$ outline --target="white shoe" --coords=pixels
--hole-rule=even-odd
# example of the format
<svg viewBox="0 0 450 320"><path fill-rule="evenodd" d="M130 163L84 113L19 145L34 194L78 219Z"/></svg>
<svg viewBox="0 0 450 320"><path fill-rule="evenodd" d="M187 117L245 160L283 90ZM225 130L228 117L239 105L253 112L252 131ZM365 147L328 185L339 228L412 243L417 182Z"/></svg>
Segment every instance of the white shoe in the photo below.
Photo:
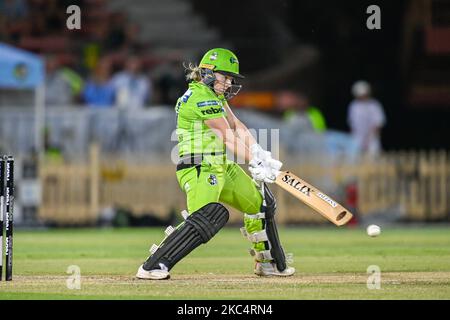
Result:
<svg viewBox="0 0 450 320"><path fill-rule="evenodd" d="M295 268L288 266L287 267L284 271L280 272L277 268L275 263L269 262L256 262L254 273L259 276L278 276L283 277L292 276L295 272Z"/></svg>
<svg viewBox="0 0 450 320"><path fill-rule="evenodd" d="M170 275L169 271L166 270L156 269L148 271L144 269L143 270L143 265L141 265L138 270L136 276L137 278L141 279L160 280L169 279Z"/></svg>

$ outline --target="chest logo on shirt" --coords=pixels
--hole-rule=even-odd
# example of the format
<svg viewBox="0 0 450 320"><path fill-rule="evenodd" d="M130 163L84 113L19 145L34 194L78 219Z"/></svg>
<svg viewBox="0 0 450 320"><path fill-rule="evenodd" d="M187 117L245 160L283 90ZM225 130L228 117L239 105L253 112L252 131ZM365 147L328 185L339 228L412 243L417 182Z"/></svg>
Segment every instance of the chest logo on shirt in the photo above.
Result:
<svg viewBox="0 0 450 320"><path fill-rule="evenodd" d="M221 106L221 108L217 108L211 107L211 108L206 110L202 110L201 112L203 115L210 114L208 115L215 114L216 114L224 112L224 110Z"/></svg>
<svg viewBox="0 0 450 320"><path fill-rule="evenodd" d="M197 107L201 107L210 106L219 105L219 102L215 100L211 100L209 101L198 102L197 104Z"/></svg>
<svg viewBox="0 0 450 320"><path fill-rule="evenodd" d="M217 185L217 180L216 175L212 174L210 174L207 180L209 184L213 186L216 185Z"/></svg>

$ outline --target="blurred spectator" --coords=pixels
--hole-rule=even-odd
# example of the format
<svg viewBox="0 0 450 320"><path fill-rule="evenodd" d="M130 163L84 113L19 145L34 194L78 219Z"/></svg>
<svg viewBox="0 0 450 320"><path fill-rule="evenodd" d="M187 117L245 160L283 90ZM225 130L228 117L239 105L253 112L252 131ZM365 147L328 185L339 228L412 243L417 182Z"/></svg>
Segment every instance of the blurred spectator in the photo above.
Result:
<svg viewBox="0 0 450 320"><path fill-rule="evenodd" d="M46 162L52 162L53 164L60 163L60 164L64 162L63 149L62 147L56 144L51 141L51 136L50 129L51 128L47 127L44 130L44 146L45 154L44 152Z"/></svg>
<svg viewBox="0 0 450 320"><path fill-rule="evenodd" d="M64 28L66 19L66 8L62 8L59 4L59 0L46 0L45 3L45 11L43 12L45 16L46 28L50 33L55 32L60 32L59 28Z"/></svg>
<svg viewBox="0 0 450 320"><path fill-rule="evenodd" d="M98 63L100 57L104 50L103 45L107 36L108 30L108 25L107 21L99 21L92 29L90 32L90 38L83 45L82 52L84 64L84 67L92 71Z"/></svg>
<svg viewBox="0 0 450 320"><path fill-rule="evenodd" d="M32 11L29 22L26 26L26 27L23 33L24 36L35 36L37 37L42 36L46 36L48 32L45 15L40 12L38 12Z"/></svg>
<svg viewBox="0 0 450 320"><path fill-rule="evenodd" d="M323 135L317 133L313 123L309 117L308 110L309 105L307 100L304 95L298 92L290 91L282 91L276 94L275 99L276 111L278 111L282 117L283 123L283 128L280 132L280 137L283 142L286 151L290 154L300 154L306 156L320 155L323 154L325 147L323 141Z"/></svg>
<svg viewBox="0 0 450 320"><path fill-rule="evenodd" d="M318 108L311 105L307 96L301 93L297 93L289 91L280 92L277 98L277 103L278 107L283 113L283 119L289 123L295 123L299 126L303 127L308 131L314 131L317 133L323 133L326 129L326 124L325 119L322 113Z"/></svg>
<svg viewBox="0 0 450 320"><path fill-rule="evenodd" d="M57 0L29 0L28 3L31 15L27 29L23 34L30 36L46 36L59 34L66 29L66 8L65 1ZM77 4L78 1L74 0L72 4Z"/></svg>
<svg viewBox="0 0 450 320"><path fill-rule="evenodd" d="M125 27L126 23L126 17L124 13L120 12L116 12L111 14L109 21L109 28L105 38L104 44L104 48L108 51L113 51L121 49L125 43L126 39Z"/></svg>
<svg viewBox="0 0 450 320"><path fill-rule="evenodd" d="M71 104L77 101L77 98L81 92L83 85L83 80L78 74L69 68L61 66L56 56L48 55L46 61L46 105L59 105L61 106Z"/></svg>
<svg viewBox="0 0 450 320"><path fill-rule="evenodd" d="M83 98L84 102L90 106L95 107L108 107L113 105L114 103L115 94L113 84L112 86L110 77L111 73L111 67L109 61L105 60L101 60L98 64L95 69L92 77L86 84L84 88L83 94Z"/></svg>
<svg viewBox="0 0 450 320"><path fill-rule="evenodd" d="M328 160L332 162L352 162L356 160L357 150L353 139L350 134L327 128L325 119L321 111L316 107L310 105L308 97L304 94L290 91L282 91L277 96L277 109L282 112L282 116L285 124L284 128L281 132L282 138L289 152L312 156L323 155Z"/></svg>
<svg viewBox="0 0 450 320"><path fill-rule="evenodd" d="M351 132L361 154L365 155L374 156L378 155L381 151L380 132L385 123L385 116L382 105L375 99L371 97L371 88L369 83L365 81L356 81L352 87L352 93L355 98L350 104L348 108L348 123L351 129Z"/></svg>
<svg viewBox="0 0 450 320"><path fill-rule="evenodd" d="M48 56L46 60L46 105L65 105L71 103L71 90L69 82L65 78L62 73L62 71L59 67L59 63L55 56Z"/></svg>
<svg viewBox="0 0 450 320"><path fill-rule="evenodd" d="M157 103L172 106L180 95L185 91L185 84L186 86L185 76L183 72L182 63L183 59L181 53L174 53L152 70L152 74L155 81L155 85L158 97L157 99Z"/></svg>
<svg viewBox="0 0 450 320"><path fill-rule="evenodd" d="M126 62L125 70L116 74L112 80L112 85L114 88L116 93L115 104L122 108L143 108L147 102L151 101L151 83L148 77L141 72L141 60L137 57L130 57Z"/></svg>
<svg viewBox="0 0 450 320"><path fill-rule="evenodd" d="M139 41L138 37L140 30L138 24L134 23L128 23L125 28L125 41L124 46L129 50L136 52L143 52L147 46L146 44Z"/></svg>
<svg viewBox="0 0 450 320"><path fill-rule="evenodd" d="M0 0L0 11L1 15L5 16L8 20L14 20L21 19L25 18L28 14L28 6L26 1L24 0Z"/></svg>
<svg viewBox="0 0 450 320"><path fill-rule="evenodd" d="M107 20L99 21L95 26L90 33L90 39L82 46L84 65L87 69L92 70L94 69L100 59L106 57L109 59L122 61L124 57L141 52L143 47L137 40L138 28L136 24L130 23L125 25L121 22L124 16L124 15L120 13L118 14L112 14L113 17L111 21Z"/></svg>
<svg viewBox="0 0 450 320"><path fill-rule="evenodd" d="M0 12L2 16L3 16L10 21L21 19L25 18L28 14L28 6L26 1L24 0L0 0Z"/></svg>
<svg viewBox="0 0 450 320"><path fill-rule="evenodd" d="M25 0L0 0L0 40L10 42L17 42L20 36L21 32L27 28L27 22L30 10L28 4Z"/></svg>

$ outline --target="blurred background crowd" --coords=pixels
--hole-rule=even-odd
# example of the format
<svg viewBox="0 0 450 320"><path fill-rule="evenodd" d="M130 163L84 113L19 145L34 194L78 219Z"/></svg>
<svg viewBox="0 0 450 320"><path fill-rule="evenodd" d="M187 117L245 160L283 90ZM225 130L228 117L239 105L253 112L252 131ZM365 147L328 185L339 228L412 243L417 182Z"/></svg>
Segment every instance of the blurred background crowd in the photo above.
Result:
<svg viewBox="0 0 450 320"><path fill-rule="evenodd" d="M109 8L106 1L81 0L77 1L28 0L1 0L0 5L1 9L0 20L0 41L37 53L45 59L46 69L47 105L84 104L94 108L108 107L123 102L123 92L127 86L136 91L130 93L129 103L131 107L141 108L156 103L169 104L173 102L175 91L184 85L181 70L173 70L172 66L181 60L182 56L175 51L168 55L153 55L151 42L139 40L140 25L136 22L132 21L125 10ZM65 26L69 15L65 10L71 5L78 5L81 10L82 26L80 30L70 30Z"/></svg>
<svg viewBox="0 0 450 320"><path fill-rule="evenodd" d="M170 106L186 88L182 62L196 62L209 47L222 46L235 50L240 58L242 72L247 75L242 95L233 102L235 106L261 110L274 116L282 117L286 107L277 104L279 91L292 90L306 98L322 112L330 128L349 131L349 105L354 97L350 87L358 80L365 80L370 83L375 94L386 109L387 119L383 143L388 149L406 147L437 147L446 142L447 126L442 116L447 115L449 102L448 73L448 32L449 8L445 1L410 0L380 3L383 17L381 30L369 30L366 26L368 1L349 1L342 5L323 0L316 3L285 0L240 3L232 0L228 3L234 10L216 10L221 7L203 0L136 1L132 4L118 0L0 0L0 41L38 54L45 60L46 76L46 106L83 105L90 108L105 108L120 106L139 109L159 105ZM81 29L69 30L65 25L70 14L65 11L71 4L81 7ZM2 91L1 105L27 104L26 94ZM416 126L429 130L427 137L417 134Z"/></svg>
<svg viewBox="0 0 450 320"><path fill-rule="evenodd" d="M45 67L43 104L45 111L42 130L37 130L36 91L6 86L0 89L0 153L12 153L25 159L37 151L36 134L42 137L47 159L70 162L81 155L87 156L92 142L98 143L102 152L123 155L145 154L147 161L155 155L168 160L175 144L172 134L175 124L173 108L176 100L187 89L183 63L198 62L205 51L216 46L232 49L239 57L241 73L246 76L241 93L229 102L249 127L257 129L279 129L281 149L292 157L286 162L301 163L302 157L313 156L318 163L331 161L331 165L354 162L362 155L377 159L384 152L399 150L423 151L450 148L450 76L450 2L442 0L410 0L382 1L348 0L343 3L325 0L311 1L280 0L262 1L258 0L217 2L202 0L0 0L0 44L35 54ZM381 9L381 29L370 30L366 24L370 14L366 10L373 3ZM81 29L68 29L66 21L74 12L66 12L71 4L81 8ZM21 64L14 69L14 76L27 75ZM354 190L356 184L353 179L349 190Z"/></svg>

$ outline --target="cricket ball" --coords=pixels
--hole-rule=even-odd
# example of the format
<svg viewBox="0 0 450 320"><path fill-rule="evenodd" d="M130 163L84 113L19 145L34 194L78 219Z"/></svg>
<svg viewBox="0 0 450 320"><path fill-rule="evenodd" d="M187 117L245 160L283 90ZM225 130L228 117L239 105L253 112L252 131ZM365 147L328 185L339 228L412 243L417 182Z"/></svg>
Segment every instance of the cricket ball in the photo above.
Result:
<svg viewBox="0 0 450 320"><path fill-rule="evenodd" d="M375 225L369 225L367 228L367 234L372 237L374 237L378 236L381 232L381 230L379 226Z"/></svg>

